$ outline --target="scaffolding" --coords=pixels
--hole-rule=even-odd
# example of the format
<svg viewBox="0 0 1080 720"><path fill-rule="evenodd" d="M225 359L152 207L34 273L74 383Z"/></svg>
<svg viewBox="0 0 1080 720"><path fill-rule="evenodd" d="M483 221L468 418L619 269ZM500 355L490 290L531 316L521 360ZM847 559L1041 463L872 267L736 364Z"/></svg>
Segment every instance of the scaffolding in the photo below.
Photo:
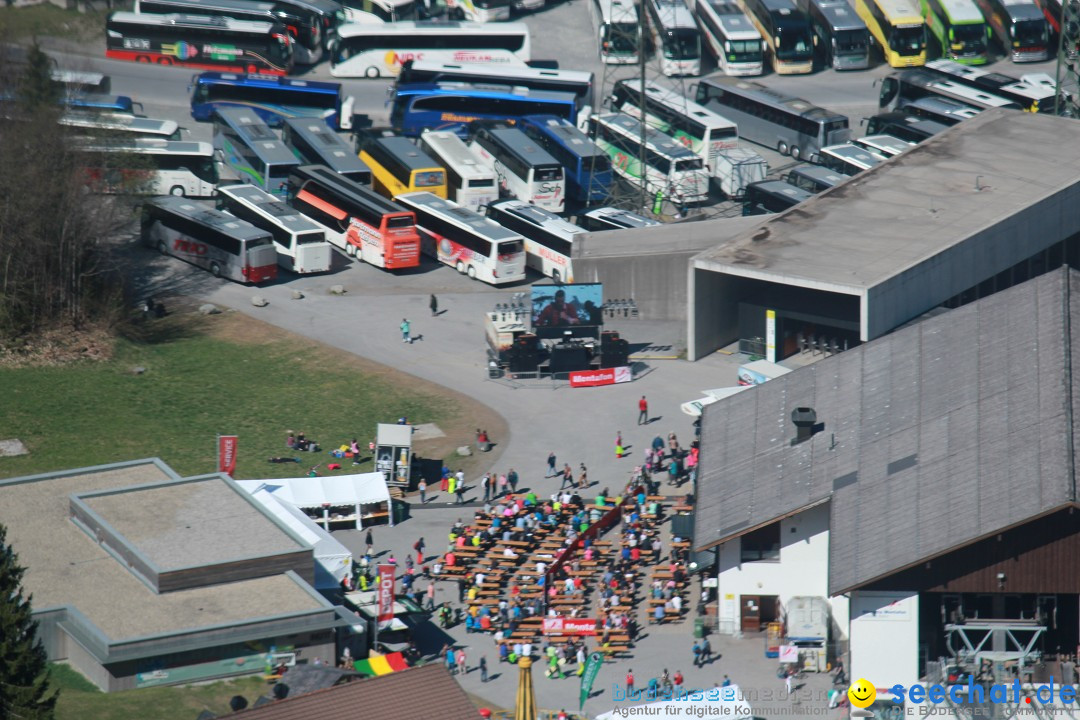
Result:
<svg viewBox="0 0 1080 720"><path fill-rule="evenodd" d="M1080 0L1061 0L1061 18L1056 70L1057 91L1055 101L1055 114L1080 118L1080 51Z"/></svg>

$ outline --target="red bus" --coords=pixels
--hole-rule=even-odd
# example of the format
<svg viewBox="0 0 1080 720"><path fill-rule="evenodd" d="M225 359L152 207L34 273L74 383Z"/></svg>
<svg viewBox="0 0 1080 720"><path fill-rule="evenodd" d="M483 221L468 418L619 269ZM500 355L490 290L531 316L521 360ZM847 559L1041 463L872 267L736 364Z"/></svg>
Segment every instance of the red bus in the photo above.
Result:
<svg viewBox="0 0 1080 720"><path fill-rule="evenodd" d="M291 170L288 181L288 201L296 209L326 228L326 239L358 260L382 268L394 270L418 267L420 263L420 236L416 230L416 215L323 165L306 165Z"/></svg>

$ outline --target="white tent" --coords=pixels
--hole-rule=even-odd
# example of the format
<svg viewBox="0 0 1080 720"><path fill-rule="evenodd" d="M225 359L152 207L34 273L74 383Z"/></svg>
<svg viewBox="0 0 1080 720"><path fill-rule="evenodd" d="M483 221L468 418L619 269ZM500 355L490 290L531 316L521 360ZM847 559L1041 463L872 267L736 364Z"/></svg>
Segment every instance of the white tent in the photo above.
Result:
<svg viewBox="0 0 1080 720"><path fill-rule="evenodd" d="M684 692L701 692L701 699L671 699L644 705L628 703L609 712L597 716L595 720L621 720L626 717L647 716L656 716L664 718L709 718L716 717L725 720L752 720L753 716L748 702L743 698L737 686L732 685L724 688L713 688L695 691L689 690ZM733 690L733 699L724 699L725 695L730 698Z"/></svg>
<svg viewBox="0 0 1080 720"><path fill-rule="evenodd" d="M362 529L364 517L370 518L386 513L391 526L393 522L390 494L384 476L379 471L363 474L317 477L238 481L240 485L250 492L262 486L276 497L302 510L317 510L321 512L321 521L327 531L331 522L351 522L356 529Z"/></svg>
<svg viewBox="0 0 1080 720"><path fill-rule="evenodd" d="M343 579L350 574L352 559L351 552L299 509L268 491L265 485L261 485L250 491L253 499L260 503L265 509L299 536L304 542L313 547L315 559L315 585L317 589L326 589L338 587Z"/></svg>

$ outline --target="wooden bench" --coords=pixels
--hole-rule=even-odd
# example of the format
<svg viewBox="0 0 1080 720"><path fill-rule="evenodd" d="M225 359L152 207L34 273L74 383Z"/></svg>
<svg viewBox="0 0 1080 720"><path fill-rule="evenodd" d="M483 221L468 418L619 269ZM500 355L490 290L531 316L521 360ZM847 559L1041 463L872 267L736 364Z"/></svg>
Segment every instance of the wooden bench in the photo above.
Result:
<svg viewBox="0 0 1080 720"><path fill-rule="evenodd" d="M612 645L599 647L595 651L605 654L605 660L613 660L616 655L629 653L631 647L624 645Z"/></svg>
<svg viewBox="0 0 1080 720"><path fill-rule="evenodd" d="M690 549L690 541L681 541L679 542L672 542L670 547L677 549Z"/></svg>

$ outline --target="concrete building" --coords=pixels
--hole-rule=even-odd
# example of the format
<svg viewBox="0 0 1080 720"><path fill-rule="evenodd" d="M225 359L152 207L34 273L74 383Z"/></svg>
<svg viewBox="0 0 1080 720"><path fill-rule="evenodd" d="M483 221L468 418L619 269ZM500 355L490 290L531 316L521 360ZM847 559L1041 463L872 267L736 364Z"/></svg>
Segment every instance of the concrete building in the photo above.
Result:
<svg viewBox="0 0 1080 720"><path fill-rule="evenodd" d="M926 320L707 406L703 415L694 549L720 548L720 614L729 595L743 609L747 596L817 593L823 586L841 623L840 603L849 601L850 677L866 677L880 687L913 682L936 667L927 661L954 655L965 662L994 661L995 672L1008 672L1011 663L1022 670L1040 650L1047 665L1031 672L1055 673L1055 653L1074 653L1080 641L1080 576L1073 566L1080 553L1080 500L1077 493L1078 390L1075 370L1080 344L1080 271L1063 268ZM767 551L771 568L745 558ZM827 530L808 528L827 519Z"/></svg>
<svg viewBox="0 0 1080 720"><path fill-rule="evenodd" d="M66 660L105 691L193 681L263 670L270 650L296 652L301 658L336 657L335 628L351 623L312 587L314 564L313 549L224 475L182 479L157 458L0 481L0 520L26 572L23 587L33 595L34 612L50 660Z"/></svg>
<svg viewBox="0 0 1080 720"><path fill-rule="evenodd" d="M842 347L878 338L938 305L955 307L1006 288L1064 264L1080 268L1080 173L1080 125L1067 118L994 109L968 120L760 225L693 258L689 279L688 358L698 359L736 340L755 346L757 354L772 341L777 360L796 352L800 335L836 341Z"/></svg>

